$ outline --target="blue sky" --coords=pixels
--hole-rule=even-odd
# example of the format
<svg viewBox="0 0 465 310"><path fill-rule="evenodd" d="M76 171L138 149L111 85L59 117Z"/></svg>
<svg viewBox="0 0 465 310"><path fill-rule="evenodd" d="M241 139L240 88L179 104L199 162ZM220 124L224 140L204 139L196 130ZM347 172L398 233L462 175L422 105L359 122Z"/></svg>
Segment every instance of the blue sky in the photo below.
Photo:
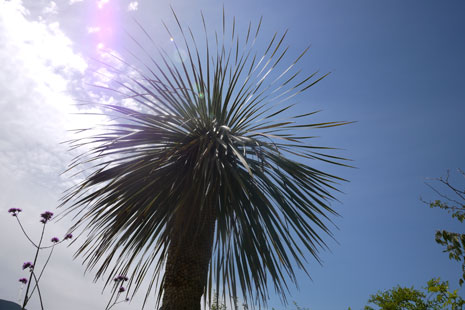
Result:
<svg viewBox="0 0 465 310"><path fill-rule="evenodd" d="M422 287L432 276L449 280L453 289L458 286L461 265L450 261L433 239L436 229L464 230L442 211L429 209L419 198L434 199L435 195L425 184L426 178L443 176L448 169L464 168L465 64L465 3L461 1L332 1L244 1L224 2L227 16L236 16L239 25L264 18L261 38L268 38L276 31L289 30L286 42L291 48L291 55L296 55L311 43L311 49L299 66L306 72L332 73L300 98L299 111L323 110L314 119L324 121L342 120L358 122L347 126L319 131L317 143L342 148L337 154L353 159L356 169L325 167L331 171L351 181L340 185L343 194L336 194L340 202L332 205L342 216L333 219L338 228L334 230L336 242L327 237L331 251L322 252L323 267L311 260L308 267L312 281L302 273L298 276L300 291L292 289L290 299L313 310L362 309L371 293L398 285ZM102 40L107 47L117 49L127 44L121 28L133 29L132 16L151 29L155 37L166 38L160 23L161 18L174 27L169 5L173 6L182 21L189 25L200 25L199 11L203 10L209 24L219 28L223 3L211 0L193 1L109 1L103 5L113 5L112 15L106 17L113 30L104 35L90 31L102 21L96 1L0 1L0 47L0 66L6 68L0 74L0 105L1 109L0 162L1 208L5 210L12 205L39 213L56 205L61 191L71 181L57 176L70 157L57 143L67 137L64 129L83 124L68 115L73 112L72 99L82 87L89 55ZM14 300L17 295L16 281L22 274L13 266L27 254L23 243L6 238L1 238L0 268L8 280L0 284L0 298ZM52 270L47 289L51 295L60 289L59 275L80 276L84 268L70 258L75 247L56 254L56 269ZM100 296L101 283L91 284L92 277L88 276L71 284L75 291L87 292L86 306L97 309L109 296ZM60 295L50 306L51 310L73 303L78 305L82 298L72 293ZM20 231L5 215L0 221L6 236ZM270 307L283 308L270 289ZM64 230L67 224L58 222L56 230ZM24 8L30 11L25 17L18 12ZM25 221L33 225L35 219L25 216ZM28 37L32 31L38 31L33 37ZM54 46L53 52L43 46ZM130 308L139 305L137 299Z"/></svg>

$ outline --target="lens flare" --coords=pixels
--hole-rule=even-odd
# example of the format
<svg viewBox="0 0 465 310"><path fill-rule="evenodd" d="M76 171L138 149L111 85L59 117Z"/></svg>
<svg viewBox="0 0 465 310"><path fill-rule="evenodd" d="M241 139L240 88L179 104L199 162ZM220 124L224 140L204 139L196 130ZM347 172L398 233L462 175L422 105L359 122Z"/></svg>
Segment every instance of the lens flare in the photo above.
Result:
<svg viewBox="0 0 465 310"><path fill-rule="evenodd" d="M100 9L102 9L104 6L106 4L110 1L108 0L100 0L98 1L97 2L97 7Z"/></svg>
<svg viewBox="0 0 465 310"><path fill-rule="evenodd" d="M107 49L114 49L115 45L116 35L119 20L118 15L118 2L107 0L98 0L95 3L97 7L96 9L93 5L91 9L89 6L88 25L86 29L88 34L92 36L90 38L93 46L96 46L97 50L100 51L104 48Z"/></svg>
<svg viewBox="0 0 465 310"><path fill-rule="evenodd" d="M95 33L100 31L102 29L99 27L87 27L87 32L91 34L91 33Z"/></svg>

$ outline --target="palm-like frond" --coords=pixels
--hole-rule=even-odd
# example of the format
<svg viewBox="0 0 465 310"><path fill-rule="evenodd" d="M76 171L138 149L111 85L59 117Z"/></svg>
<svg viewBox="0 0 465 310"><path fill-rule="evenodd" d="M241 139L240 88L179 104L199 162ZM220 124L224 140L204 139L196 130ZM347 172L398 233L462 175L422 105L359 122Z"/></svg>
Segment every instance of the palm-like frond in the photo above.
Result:
<svg viewBox="0 0 465 310"><path fill-rule="evenodd" d="M205 42L201 46L189 28L185 29L174 14L188 58L177 65L165 51L154 46L158 53L157 60L136 40L142 51L150 60L143 69L136 69L139 76L128 75L125 80L116 80L110 90L137 101L142 110L135 110L116 104L104 106L119 117L119 121L106 127L105 132L71 143L75 146L87 143L92 149L77 160L72 167L95 162L88 177L65 195L63 205L72 202L68 211L79 210L79 217L73 228L84 227L88 235L76 255L84 255L88 268L98 267L96 278L107 272L109 281L114 275L132 272L130 288L135 293L151 266L155 266L150 287L157 281L165 263L175 216L181 216L185 225L202 225L198 216L206 207L215 207L216 229L206 297L210 300L212 288L236 297L240 286L243 297L265 302L267 295L267 284L272 282L276 291L284 297L287 290L286 278L295 282L294 266L305 270L305 255L309 253L318 260L318 250L326 245L321 234L332 235L327 226L328 216L337 213L328 205L335 182L343 179L309 166L319 160L342 166L345 159L323 153L330 148L315 146L309 142L311 138L295 135L299 130L343 125L347 122L308 123L302 122L316 112L278 119L290 111L289 100L324 78L316 73L303 77L294 68L307 49L289 66L275 73L288 49L282 47L285 36L274 35L262 56L253 53L261 23L254 29L250 23L244 40L238 38L233 20L230 39L226 32L224 18L222 44L217 34L216 52L211 50L204 18ZM175 48L181 58L181 48L174 40Z"/></svg>

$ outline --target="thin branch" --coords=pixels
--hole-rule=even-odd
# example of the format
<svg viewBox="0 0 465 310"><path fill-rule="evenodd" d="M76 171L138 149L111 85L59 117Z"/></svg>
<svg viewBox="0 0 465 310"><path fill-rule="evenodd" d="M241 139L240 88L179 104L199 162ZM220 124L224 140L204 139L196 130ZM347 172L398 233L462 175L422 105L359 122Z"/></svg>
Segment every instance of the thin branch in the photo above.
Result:
<svg viewBox="0 0 465 310"><path fill-rule="evenodd" d="M43 303L41 295L40 289L38 285L38 280L35 275L34 271L32 269L31 273L35 280L37 289L38 290L39 300L40 298L41 309L44 310Z"/></svg>
<svg viewBox="0 0 465 310"><path fill-rule="evenodd" d="M122 301L117 302L118 297L117 295L115 302L107 309L109 310L114 306L121 303L128 301L128 299L120 300Z"/></svg>
<svg viewBox="0 0 465 310"><path fill-rule="evenodd" d="M22 225L19 219L19 215L17 215L15 216L20 226L20 227L24 234L27 238L32 244L36 249L38 247L32 240L28 235Z"/></svg>
<svg viewBox="0 0 465 310"><path fill-rule="evenodd" d="M459 168L457 169L460 174L462 174L462 175L465 179L465 172Z"/></svg>
<svg viewBox="0 0 465 310"><path fill-rule="evenodd" d="M464 194L465 194L465 189L463 192L460 190L451 185L448 180L444 182L442 179L441 182L451 189L453 191L463 200L465 200L465 197L461 195Z"/></svg>
<svg viewBox="0 0 465 310"><path fill-rule="evenodd" d="M67 239L64 239L60 241L52 244L53 245L42 247L40 247L41 250L46 249L52 248L57 245L62 243Z"/></svg>
<svg viewBox="0 0 465 310"><path fill-rule="evenodd" d="M114 305L110 306L110 305L113 298L117 290L117 287L113 292L113 293L105 309L106 310L108 310ZM115 301L115 303L118 297L118 294Z"/></svg>
<svg viewBox="0 0 465 310"><path fill-rule="evenodd" d="M22 306L22 310L24 310L27 303L32 295L28 297L29 287L30 289L31 280L33 276L33 268L35 267L37 260L40 248L43 238L46 224L44 222L43 227L43 229L42 230L40 240L38 244L35 256L32 267L31 272L29 279L28 284L25 295L25 298Z"/></svg>
<svg viewBox="0 0 465 310"><path fill-rule="evenodd" d="M54 248L55 245L53 245L49 255L39 275L38 280L39 282L45 269L52 255ZM38 288L38 282L36 282L36 284L33 289L31 293L31 297L34 292L36 287Z"/></svg>
<svg viewBox="0 0 465 310"><path fill-rule="evenodd" d="M451 202L453 202L459 205L463 205L463 201L462 203L456 200L451 198L444 194L440 192L434 187L428 183L424 183L433 190L436 194L445 199ZM435 179L437 180L443 182L439 179Z"/></svg>

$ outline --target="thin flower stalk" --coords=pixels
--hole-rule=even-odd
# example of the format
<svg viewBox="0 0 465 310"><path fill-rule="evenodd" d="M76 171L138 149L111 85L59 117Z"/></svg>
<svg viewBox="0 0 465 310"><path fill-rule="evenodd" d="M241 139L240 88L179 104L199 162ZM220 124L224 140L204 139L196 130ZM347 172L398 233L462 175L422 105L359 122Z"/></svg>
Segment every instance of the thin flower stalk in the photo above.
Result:
<svg viewBox="0 0 465 310"><path fill-rule="evenodd" d="M41 307L42 310L44 310L42 298L41 292L39 286L39 282L33 270L31 270L31 274L33 277L35 281L38 293ZM31 295L32 297L32 294Z"/></svg>
<svg viewBox="0 0 465 310"><path fill-rule="evenodd" d="M29 277L28 284L26 289L24 301L22 306L22 310L24 310L29 300L32 295L28 297L28 295L31 283L31 280L33 276L33 269L36 264L40 249L40 246L42 243L45 230L45 225L43 225L41 234L39 242L36 248L36 251L35 256L33 261L33 265L30 270L31 272ZM40 297L41 307L43 308L42 300ZM37 281L36 279L36 283L38 283Z"/></svg>
<svg viewBox="0 0 465 310"><path fill-rule="evenodd" d="M120 275L114 278L115 285L114 283L114 289L111 297L105 309L105 310L109 310L115 306L116 305L120 303L129 301L129 298L125 298L124 300L118 301L120 294L126 291L125 286L124 288L123 283L129 280L128 276ZM113 298L115 298L113 302L112 303Z"/></svg>
<svg viewBox="0 0 465 310"><path fill-rule="evenodd" d="M50 240L52 244L49 246L42 246L44 240L45 226L51 220L53 213L49 211L42 213L40 222L43 224L39 242L36 243L30 238L20 220L18 215L22 210L18 208L10 208L8 211L11 215L15 217L23 233L36 250L35 253L34 260L23 263L22 269L24 270L28 269L30 273L29 278L20 278L18 281L22 284L19 293L21 297L23 291L23 287L27 284L23 302L18 296L19 303L23 303L21 309L24 310L37 288L38 293L41 306L44 310L42 295L40 291L39 284L45 269L49 263L55 246L73 237L71 233L66 234L62 240L60 241L58 237L54 237ZM37 277L35 270L38 270L36 265L37 263L40 251L51 248L45 263ZM35 281L31 291L32 278Z"/></svg>

